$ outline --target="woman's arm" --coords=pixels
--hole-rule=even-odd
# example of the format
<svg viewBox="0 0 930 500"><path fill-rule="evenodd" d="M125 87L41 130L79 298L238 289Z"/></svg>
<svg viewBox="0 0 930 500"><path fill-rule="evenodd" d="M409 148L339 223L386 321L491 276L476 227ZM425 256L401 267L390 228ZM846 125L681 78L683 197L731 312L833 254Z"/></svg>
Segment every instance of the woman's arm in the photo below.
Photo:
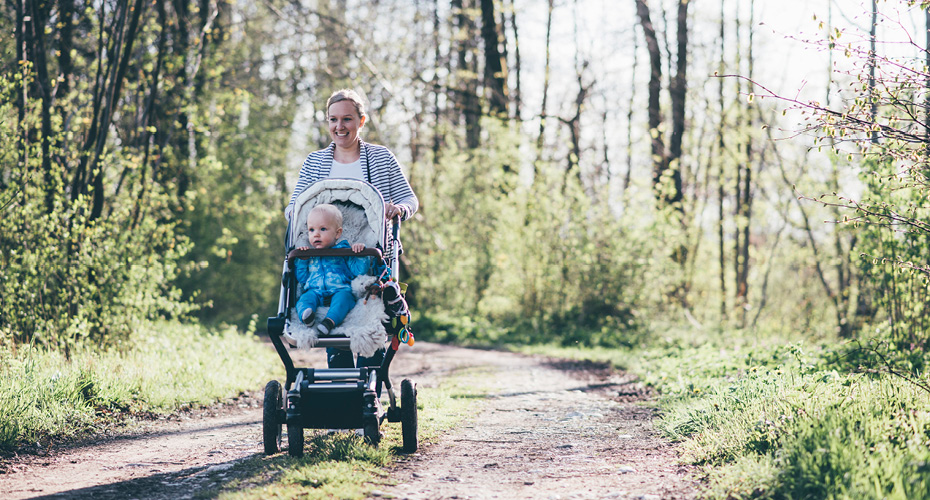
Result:
<svg viewBox="0 0 930 500"><path fill-rule="evenodd" d="M409 218L418 210L418 200L405 176L399 163L391 151L385 147L381 146L368 145L370 152L371 182L380 192L386 203L401 207L403 221Z"/></svg>
<svg viewBox="0 0 930 500"><path fill-rule="evenodd" d="M418 200L402 170L399 164L392 154L393 163L390 166L392 179L391 200L386 200L402 209L401 220L407 220L417 211L419 204Z"/></svg>

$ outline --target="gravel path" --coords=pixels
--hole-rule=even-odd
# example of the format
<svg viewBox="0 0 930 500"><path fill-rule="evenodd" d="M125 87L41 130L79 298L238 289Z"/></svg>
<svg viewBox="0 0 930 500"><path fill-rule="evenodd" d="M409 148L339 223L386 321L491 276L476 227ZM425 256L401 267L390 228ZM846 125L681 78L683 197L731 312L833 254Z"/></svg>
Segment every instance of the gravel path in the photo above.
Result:
<svg viewBox="0 0 930 500"><path fill-rule="evenodd" d="M391 370L395 383L409 375L422 388L437 387L445 377L466 367L487 374L480 382L491 389L487 397L476 399L474 416L435 443L399 460L391 476L399 483L392 489L374 492L376 497L420 499L588 499L693 499L696 487L683 467L677 466L674 449L654 433L651 423L655 411L641 402L646 398L641 389L624 375L594 364L566 363L508 353L461 348L418 342L414 348L402 350ZM7 473L0 475L0 498L137 499L190 499L196 492L229 481L232 466L238 461L261 454L261 399L247 395L226 404L165 419L142 423L133 435L103 438L83 446L56 450L44 456L23 456L8 464ZM294 361L300 366L322 366L322 351L315 351Z"/></svg>
<svg viewBox="0 0 930 500"><path fill-rule="evenodd" d="M630 378L598 365L560 362L496 352L456 350L442 353L476 361L496 374L486 379L494 385L475 418L424 452L402 459L394 477L402 483L385 493L396 498L425 499L684 499L695 497L695 486L682 467L677 466L674 449L653 432L654 410L640 402L645 396Z"/></svg>

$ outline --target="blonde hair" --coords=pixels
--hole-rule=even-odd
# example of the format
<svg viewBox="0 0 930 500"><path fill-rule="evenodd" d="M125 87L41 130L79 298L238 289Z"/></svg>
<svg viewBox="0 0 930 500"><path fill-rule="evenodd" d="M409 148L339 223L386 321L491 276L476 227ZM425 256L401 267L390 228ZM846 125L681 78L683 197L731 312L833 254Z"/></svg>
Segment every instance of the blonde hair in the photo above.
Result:
<svg viewBox="0 0 930 500"><path fill-rule="evenodd" d="M343 101L349 101L354 105L360 118L367 116L364 103L360 95L354 90L345 88L336 91L328 98L325 110L328 117L330 105Z"/></svg>
<svg viewBox="0 0 930 500"><path fill-rule="evenodd" d="M327 216L334 224L338 228L342 228L343 224L343 216L340 210L335 206L331 204L319 204L312 208L308 215L308 221L312 214L321 212Z"/></svg>

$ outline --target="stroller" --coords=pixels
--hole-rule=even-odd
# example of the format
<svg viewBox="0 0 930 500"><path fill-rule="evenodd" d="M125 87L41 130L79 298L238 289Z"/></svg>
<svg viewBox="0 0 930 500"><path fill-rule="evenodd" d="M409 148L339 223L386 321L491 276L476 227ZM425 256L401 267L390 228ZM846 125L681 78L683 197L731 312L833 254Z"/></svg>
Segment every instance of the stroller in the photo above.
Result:
<svg viewBox="0 0 930 500"><path fill-rule="evenodd" d="M383 421L402 423L403 452L412 453L418 448L416 386L409 378L401 382L399 406L389 374L389 367L401 343L414 344L408 325L409 314L397 276L399 250L399 217L386 224L384 217L384 200L373 186L365 182L348 179L324 179L313 184L297 197L288 227L281 288L277 316L268 318L267 327L270 338L285 367L286 377L284 387L276 380L269 381L265 388L263 412L263 444L266 455L280 451L283 423L287 426L288 453L298 457L303 455L304 429L362 429L365 441L376 447L381 439L380 426ZM384 264L385 276L358 276L351 285L358 301L343 323L335 328L329 336L320 336L297 317L295 306L302 290L295 276L294 267L297 260L316 256L366 256ZM343 235L348 241L365 243L366 249L357 255L349 249L322 249L294 250L308 245L305 222L310 209L321 203L334 204L343 214ZM333 348L350 349L355 354L370 356L390 342L380 366L353 368L296 368L285 341L295 341L300 348ZM389 408L383 410L379 398L383 384L389 398ZM316 317L323 317L322 310L318 310Z"/></svg>

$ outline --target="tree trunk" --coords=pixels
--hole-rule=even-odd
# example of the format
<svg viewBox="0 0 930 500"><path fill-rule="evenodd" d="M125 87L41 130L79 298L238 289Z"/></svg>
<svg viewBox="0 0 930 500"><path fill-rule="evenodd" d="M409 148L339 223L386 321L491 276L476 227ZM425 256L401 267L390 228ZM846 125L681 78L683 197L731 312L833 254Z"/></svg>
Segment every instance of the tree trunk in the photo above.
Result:
<svg viewBox="0 0 930 500"><path fill-rule="evenodd" d="M563 181L562 190L563 195L568 184L568 178L573 172L577 177L579 184L583 186L579 165L581 152L581 130L580 130L582 110L588 90L583 81L583 74L587 66L587 61L582 61L580 55L581 50L578 40L578 17L577 12L578 8L576 0L573 12L573 31L574 35L576 79L578 86L575 103L575 113L570 119L559 118L568 127L570 140L570 151Z"/></svg>
<svg viewBox="0 0 930 500"><path fill-rule="evenodd" d="M36 76L34 83L41 101L40 115L41 119L41 168L46 188L46 211L51 212L54 206L55 194L58 190L58 177L52 170L51 146L50 141L53 136L51 118L51 112L53 104L53 97L46 56L45 30L49 6L47 2L29 1L26 5L25 15L28 20L24 26L27 57L32 63Z"/></svg>
<svg viewBox="0 0 930 500"><path fill-rule="evenodd" d="M630 97L627 112L627 126L626 135L627 145L626 149L627 159L627 169L625 173L622 186L621 197L625 199L625 195L631 181L633 165L633 141L632 137L634 108L636 103L636 73L638 65L638 37L635 29L631 30L632 38L632 51L633 58L630 76Z"/></svg>
<svg viewBox="0 0 930 500"><path fill-rule="evenodd" d="M490 115L500 118L508 118L508 101L506 65L505 61L500 50L500 35L497 27L494 0L480 0L482 20L481 33L484 44L484 84L488 97Z"/></svg>
<svg viewBox="0 0 930 500"><path fill-rule="evenodd" d="M740 294L741 286L742 267L741 258L742 254L741 247L742 223L739 216L743 213L743 197L741 191L743 185L744 163L744 148L745 144L737 139L736 150L735 181L733 186L734 196L734 217L735 227L733 236L734 240L733 266L734 272L734 305L737 309L736 318L743 316L737 310L745 306L744 297ZM740 42L742 38L742 24L740 20L740 2L736 4L735 34L737 42L736 49L736 66L739 70L742 65L742 52ZM743 134L746 114L740 104L736 111L734 129ZM743 79L736 79L736 94L738 99L743 99Z"/></svg>
<svg viewBox="0 0 930 500"><path fill-rule="evenodd" d="M875 76L877 60L876 59L876 39L878 6L877 5L877 0L872 0L871 5L870 44L870 50L867 62L869 71L868 84L868 94L871 102L870 111L871 122L875 122L877 118L877 102L874 98L875 84ZM873 129L870 135L870 139L873 144L878 143L878 132Z"/></svg>
<svg viewBox="0 0 930 500"><path fill-rule="evenodd" d="M554 0L549 0L548 4L546 30L545 45L545 59L543 79L542 101L541 106L539 133L537 139L537 158L534 170L537 174L541 163L544 143L547 115L548 93L550 80L551 42L551 31L554 6Z"/></svg>
<svg viewBox="0 0 930 500"><path fill-rule="evenodd" d="M176 88L178 102L178 111L175 128L176 133L172 135L175 149L179 152L189 151L190 145L187 134L190 124L190 119L185 109L184 103L188 96L184 95L185 90L189 88L189 76L186 69L191 65L190 56L190 25L189 0L173 0L174 10L177 20L177 42L172 44L175 50L175 54L179 59L180 68ZM190 175L182 162L178 162L175 175L176 193L178 202L182 204L190 183Z"/></svg>
<svg viewBox="0 0 930 500"><path fill-rule="evenodd" d="M136 228L143 215L142 211L144 206L149 184L147 180L151 148L154 141L150 129L156 125L159 114L158 98L160 77L166 51L167 35L165 0L155 0L155 4L158 17L160 30L157 47L156 62L151 77L151 88L143 114L142 121L145 125L144 132L139 136L143 146L143 156L141 164L141 171L139 177L140 191L135 201L132 220L132 229Z"/></svg>
<svg viewBox="0 0 930 500"><path fill-rule="evenodd" d="M742 231L740 253L739 285L736 291L741 308L740 321L742 327L746 325L748 297L748 278L750 263L749 259L751 218L752 214L752 182L754 154L753 133L756 114L752 112L753 103L746 104L747 123L745 150L745 164L741 194L742 198L740 203L741 211L738 218ZM752 84L754 63L753 56L753 42L754 0L750 0L750 15L748 43L748 91L751 95L754 89Z"/></svg>
<svg viewBox="0 0 930 500"><path fill-rule="evenodd" d="M511 16L509 21L513 32L514 40L514 60L515 84L513 96L514 108L514 116L517 121L522 121L522 104L521 81L521 58L518 29L516 18L516 9L513 0L511 0L510 7Z"/></svg>
<svg viewBox="0 0 930 500"><path fill-rule="evenodd" d="M17 139L18 145L18 161L20 168L25 169L27 161L27 153L29 140L27 127L25 122L26 110L28 103L28 89L26 85L17 85L17 95L16 104L17 108L18 126L22 129ZM27 0L13 1L15 12L16 22L14 33L17 65L25 76L26 64L20 64L26 61L25 21L24 20Z"/></svg>
<svg viewBox="0 0 930 500"><path fill-rule="evenodd" d="M663 136L660 127L662 120L660 101L662 70L661 54L656 32L651 20L649 8L645 0L635 0L638 15L645 38L650 62L650 77L648 85L648 130L651 137L651 148L653 167L653 186L657 200L665 200L662 186L663 177L668 167L668 156L666 152Z"/></svg>
<svg viewBox="0 0 930 500"><path fill-rule="evenodd" d="M443 144L440 125L442 117L441 104L440 100L441 88L439 78L439 71L434 71L432 79L434 124L433 129L432 159L434 166L438 165ZM433 0L433 34L434 64L438 70L442 59L441 55L440 32L439 0Z"/></svg>
<svg viewBox="0 0 930 500"><path fill-rule="evenodd" d="M718 164L717 188L718 204L719 275L720 291L720 303L721 321L724 322L728 319L726 272L725 212L724 207L726 178L725 173L724 153L726 149L725 136L724 132L726 125L726 107L724 97L724 80L722 76L725 72L725 0L721 0L720 29L719 33L720 51L720 60L718 66L718 77L719 121L717 134L718 144L718 152L716 160Z"/></svg>
<svg viewBox="0 0 930 500"><path fill-rule="evenodd" d="M680 213L683 209L681 203L683 196L681 157L682 153L682 143L685 126L687 87L688 24L688 12L689 0L679 0L677 15L677 51L676 72L670 86L670 92L672 111L672 130L669 142L669 150L668 167L670 171L673 192L666 197L665 203L676 207Z"/></svg>
<svg viewBox="0 0 930 500"><path fill-rule="evenodd" d="M925 29L926 33L925 42L925 63L930 69L930 5L925 9ZM925 161L930 162L930 125L924 126L925 153ZM927 124L930 124L930 93L926 93L924 102L925 110L925 120ZM930 73L927 76L925 87L930 89Z"/></svg>
<svg viewBox="0 0 930 500"><path fill-rule="evenodd" d="M132 15L127 30L117 39L116 50L112 58L118 61L113 70L104 111L101 117L101 124L96 146L89 169L93 173L95 165L97 167L93 180L94 187L93 202L90 218L92 220L99 218L102 213L104 202L104 169L98 165L98 161L103 152L113 114L121 95L122 85L124 81L139 27L139 20L147 4L146 0L137 0L135 7L131 9ZM123 9L121 16L125 18L128 6Z"/></svg>
<svg viewBox="0 0 930 500"><path fill-rule="evenodd" d="M74 38L74 15L75 9L74 0L59 0L59 14L61 25L57 46L58 60L58 84L55 90L54 100L56 104L56 114L64 119L66 115L65 107L63 103L71 88L74 69L74 65L71 54ZM66 151L70 148L70 143L61 137L56 143L56 160L62 168L59 175L63 176L67 175ZM64 178L58 181L63 183Z"/></svg>
<svg viewBox="0 0 930 500"><path fill-rule="evenodd" d="M458 33L452 38L457 38L457 78L455 84L457 111L464 117L466 132L466 148L475 150L480 144L480 122L481 110L478 95L477 59L476 48L476 29L475 22L470 13L473 0L451 0L452 11Z"/></svg>

